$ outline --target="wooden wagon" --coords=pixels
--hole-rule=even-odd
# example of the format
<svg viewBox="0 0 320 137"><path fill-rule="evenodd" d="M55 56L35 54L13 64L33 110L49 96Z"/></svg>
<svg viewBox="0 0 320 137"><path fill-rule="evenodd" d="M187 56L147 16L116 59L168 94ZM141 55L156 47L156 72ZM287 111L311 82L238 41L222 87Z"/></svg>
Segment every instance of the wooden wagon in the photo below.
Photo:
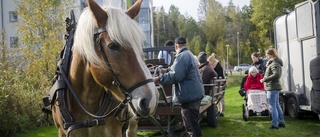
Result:
<svg viewBox="0 0 320 137"><path fill-rule="evenodd" d="M173 93L174 85L164 85L158 84L157 87L159 94L159 102L154 116L164 129L165 129L169 136L173 136L175 133L175 131L184 131L181 114L181 109L180 104L174 103L172 101L172 97ZM226 79L215 79L209 84L204 84L204 87L209 90L202 101L200 107L199 112L201 116L201 121L206 121L208 126L216 128L218 124L217 120L219 116L217 105L224 96L226 87ZM157 131L158 129L152 124L146 120L139 120L139 131ZM145 54L152 57L161 50L174 50L174 47L159 47L153 48L144 49ZM155 72L154 71L154 66L165 64L162 59L156 59L152 58L150 59L146 58L146 63L150 68L151 73Z"/></svg>

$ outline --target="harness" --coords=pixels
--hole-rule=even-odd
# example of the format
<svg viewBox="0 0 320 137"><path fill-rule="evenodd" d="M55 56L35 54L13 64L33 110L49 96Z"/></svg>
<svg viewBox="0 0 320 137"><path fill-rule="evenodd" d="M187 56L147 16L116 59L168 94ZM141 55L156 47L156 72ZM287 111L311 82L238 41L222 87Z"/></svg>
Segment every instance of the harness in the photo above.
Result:
<svg viewBox="0 0 320 137"><path fill-rule="evenodd" d="M94 38L96 41L96 45L100 46L99 47L99 51L102 55L107 65L109 72L112 74L113 80L112 84L117 87L121 90L125 97L121 103L111 110L109 109L114 101L110 100L113 96L104 91L103 99L102 103L97 113L95 114L90 113L87 109L81 102L78 96L68 80L68 73L71 59L72 55L72 47L74 39L74 33L76 29L77 22L75 21L75 17L72 9L70 13L71 18L66 18L66 29L69 34L65 34L66 44L60 54L60 58L57 69L56 74L53 80L53 85L48 96L42 99L46 107L54 105L58 103L62 118L64 123L63 127L67 132L67 137L68 137L71 131L76 129L102 125L106 124L104 118L113 115L121 122L127 121L131 116L128 116L128 103L135 114L139 115L136 111L132 103L132 97L130 93L137 88L146 84L154 81L151 79L147 79L127 89L123 86L112 69L107 57L103 49L103 45L98 37L102 32L107 32L106 28L95 29ZM80 122L75 122L68 109L67 92L68 88L71 94L77 102L84 112L91 116L94 120L87 120ZM52 114L52 111L46 108L43 108L42 111L48 114ZM119 114L124 112L127 114L124 119L119 119Z"/></svg>

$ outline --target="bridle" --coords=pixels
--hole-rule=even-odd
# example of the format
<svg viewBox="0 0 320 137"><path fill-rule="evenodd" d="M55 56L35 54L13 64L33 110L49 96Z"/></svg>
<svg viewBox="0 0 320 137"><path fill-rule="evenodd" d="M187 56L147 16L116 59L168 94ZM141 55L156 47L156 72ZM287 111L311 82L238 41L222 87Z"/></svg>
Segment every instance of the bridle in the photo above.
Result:
<svg viewBox="0 0 320 137"><path fill-rule="evenodd" d="M104 32L108 32L106 28L98 28L100 29L95 28L94 37L94 39L99 47L98 46L99 51L102 55L109 71L111 74L113 78L112 84L120 89L121 91L124 95L125 96L123 101L120 103L118 107L121 108L122 108L130 104L130 106L133 111L136 115L139 115L136 111L132 103L132 99L131 92L137 88L138 88L148 83L153 82L153 79L150 78L138 83L135 85L127 89L123 86L118 78L114 72L110 64L106 54L103 49L103 46L100 39L99 40L99 35Z"/></svg>

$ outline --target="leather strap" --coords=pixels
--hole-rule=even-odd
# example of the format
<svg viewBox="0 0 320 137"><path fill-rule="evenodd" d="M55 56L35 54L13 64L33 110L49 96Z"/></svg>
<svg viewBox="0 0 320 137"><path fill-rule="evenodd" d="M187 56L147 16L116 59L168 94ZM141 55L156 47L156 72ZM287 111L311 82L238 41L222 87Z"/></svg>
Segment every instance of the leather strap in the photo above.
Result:
<svg viewBox="0 0 320 137"><path fill-rule="evenodd" d="M69 135L71 132L72 131L77 129L91 127L100 125L104 125L105 123L104 119L95 119L91 120L86 120L82 122L76 122L72 123L64 124L64 128L68 127L67 134L66 136L69 137Z"/></svg>

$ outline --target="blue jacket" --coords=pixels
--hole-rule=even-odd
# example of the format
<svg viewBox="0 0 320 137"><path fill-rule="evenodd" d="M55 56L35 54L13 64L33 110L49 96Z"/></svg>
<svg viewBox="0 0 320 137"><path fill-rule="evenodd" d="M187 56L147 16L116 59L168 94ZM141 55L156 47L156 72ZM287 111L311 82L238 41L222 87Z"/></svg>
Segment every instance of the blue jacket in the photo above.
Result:
<svg viewBox="0 0 320 137"><path fill-rule="evenodd" d="M160 76L160 84L174 84L175 86L175 91L173 97L173 102L184 103L188 103L192 102L199 101L204 97L204 88L197 64L197 60L194 58L192 53L186 47L184 48L183 48L177 53L175 57L176 57L171 67L169 72L164 74Z"/></svg>

